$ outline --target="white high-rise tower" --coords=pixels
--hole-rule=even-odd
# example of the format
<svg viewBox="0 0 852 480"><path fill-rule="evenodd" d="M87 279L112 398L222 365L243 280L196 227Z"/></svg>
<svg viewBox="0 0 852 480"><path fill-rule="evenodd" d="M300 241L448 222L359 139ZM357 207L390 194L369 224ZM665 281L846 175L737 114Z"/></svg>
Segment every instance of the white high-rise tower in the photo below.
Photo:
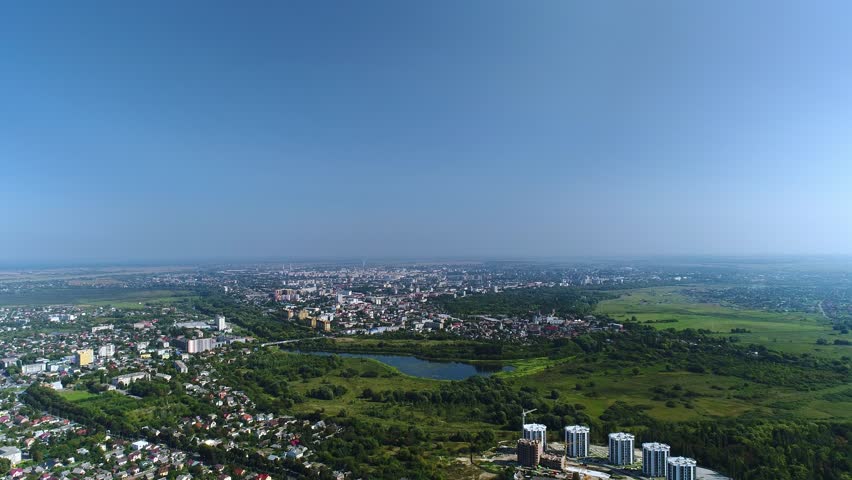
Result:
<svg viewBox="0 0 852 480"><path fill-rule="evenodd" d="M577 425L564 427L565 433L566 455L569 457L580 458L589 457L589 434L590 430L588 427Z"/></svg>

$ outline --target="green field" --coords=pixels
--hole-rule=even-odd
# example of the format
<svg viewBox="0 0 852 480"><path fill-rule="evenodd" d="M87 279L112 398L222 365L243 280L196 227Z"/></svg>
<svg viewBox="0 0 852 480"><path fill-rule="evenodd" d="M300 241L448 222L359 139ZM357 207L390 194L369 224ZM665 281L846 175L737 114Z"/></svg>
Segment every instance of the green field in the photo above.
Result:
<svg viewBox="0 0 852 480"><path fill-rule="evenodd" d="M66 399L73 402L78 402L92 398L96 397L98 396L87 391L73 390L65 390L58 393Z"/></svg>
<svg viewBox="0 0 852 480"><path fill-rule="evenodd" d="M830 340L836 338L837 332L833 331L830 323L818 315L802 313L783 313L744 309L726 305L698 303L684 295L682 287L660 287L621 291L619 298L601 301L595 312L607 315L617 320L627 321L635 316L639 322L651 321L650 325L660 329L674 328L679 329L705 329L721 335L731 336L731 329L742 328L751 331L734 335L744 344L755 343L775 350L793 353L809 353L838 358L845 355L852 355L852 347L828 345L822 346L816 344L817 339L824 338Z"/></svg>
<svg viewBox="0 0 852 480"><path fill-rule="evenodd" d="M326 415L337 415L344 411L347 416L359 416L376 420L384 424L404 426L415 423L430 432L441 433L467 428L478 429L494 428L483 422L472 421L461 412L449 419L434 415L430 412L414 408L376 403L360 397L365 388L378 391L390 389L413 390L431 390L437 388L443 381L415 377L403 374L394 368L373 359L343 357L343 366L324 376L290 383L290 387L304 396L304 402L295 404L292 413L310 413L321 411ZM320 400L307 396L307 392L326 384L342 385L348 390L345 394L332 400ZM349 369L357 371L359 375L347 378L342 373ZM378 375L374 377L360 376L366 372L373 372Z"/></svg>
<svg viewBox="0 0 852 480"><path fill-rule="evenodd" d="M20 293L0 293L0 306L31 305L80 305L111 306L124 309L141 309L144 304L160 303L165 304L194 298L191 291L159 289L154 290L111 287L96 288L88 287L67 287L61 288L37 290Z"/></svg>
<svg viewBox="0 0 852 480"><path fill-rule="evenodd" d="M662 360L657 364L642 367L636 375L630 368L605 368L599 364L591 364L592 373L577 374L571 371L571 364L580 360L574 358L554 360L541 358L509 362L519 369L498 374L516 388L532 388L545 396L554 389L560 396L549 403L582 404L590 416L597 417L616 401L647 407L646 413L656 419L666 421L685 421L739 416L748 413L763 415L786 415L796 418L823 419L830 418L852 420L852 390L847 386L832 387L813 391L800 391L794 388L774 387L747 381L737 377L684 371L667 371ZM302 394L323 384L344 385L348 390L346 394L333 400L320 400L309 398L294 407L296 412L308 413L320 410L334 415L344 410L350 415L364 415L385 423L407 424L414 423L434 432L449 432L464 429L494 428L494 424L472 421L468 411L448 412L398 405L377 404L359 396L366 387L375 390L430 390L438 388L443 381L418 378L401 374L391 367L371 359L343 358L344 366L326 376L290 384ZM653 400L653 387L661 387L669 392L676 387L695 396L689 400L682 398L669 405L663 400ZM355 377L343 378L340 374L347 369L378 372L380 376L373 378ZM584 387L576 391L577 383Z"/></svg>
<svg viewBox="0 0 852 480"><path fill-rule="evenodd" d="M749 413L764 415L788 415L795 418L824 419L830 418L852 420L852 397L848 386L832 387L809 392L791 388L766 386L731 376L695 373L684 371L666 371L662 364L641 368L637 375L626 369L597 369L591 374L573 375L558 366L553 366L535 374L514 378L516 385L536 388L544 393L553 388L561 394L556 402L578 403L587 407L589 415L597 417L616 401L649 407L646 413L656 419L666 421L684 421L706 419L717 417L734 417ZM696 396L688 400L684 398L675 399L674 406L667 406L665 399L654 400L652 390L660 386L669 394L675 387ZM582 390L575 390L577 384L582 384Z"/></svg>

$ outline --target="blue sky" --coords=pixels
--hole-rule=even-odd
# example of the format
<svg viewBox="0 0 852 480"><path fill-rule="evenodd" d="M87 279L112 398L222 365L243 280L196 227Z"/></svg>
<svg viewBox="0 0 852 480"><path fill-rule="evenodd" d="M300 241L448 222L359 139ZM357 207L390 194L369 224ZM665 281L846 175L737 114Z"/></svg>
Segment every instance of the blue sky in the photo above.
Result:
<svg viewBox="0 0 852 480"><path fill-rule="evenodd" d="M586 255L852 253L852 34L849 2L504 2L500 1L346 2L79 1L75 2L17 2L0 8L0 262L151 260L268 257L582 256Z"/></svg>

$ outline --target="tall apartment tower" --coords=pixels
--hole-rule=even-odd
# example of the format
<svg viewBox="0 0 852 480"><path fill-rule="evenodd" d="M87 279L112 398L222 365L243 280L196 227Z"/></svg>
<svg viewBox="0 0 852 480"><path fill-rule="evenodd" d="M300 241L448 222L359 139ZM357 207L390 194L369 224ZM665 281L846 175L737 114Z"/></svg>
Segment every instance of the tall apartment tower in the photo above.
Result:
<svg viewBox="0 0 852 480"><path fill-rule="evenodd" d="M667 462L666 480L696 480L696 469L697 465L696 461L690 458L682 457L670 457Z"/></svg>
<svg viewBox="0 0 852 480"><path fill-rule="evenodd" d="M75 363L80 367L86 366L92 363L94 358L94 354L93 349L81 349L76 352L75 357Z"/></svg>
<svg viewBox="0 0 852 480"><path fill-rule="evenodd" d="M584 426L574 425L565 427L565 433L566 455L569 457L580 458L589 457L589 435L590 429Z"/></svg>
<svg viewBox="0 0 852 480"><path fill-rule="evenodd" d="M634 461L634 435L622 432L609 433L609 463L616 465L631 465Z"/></svg>
<svg viewBox="0 0 852 480"><path fill-rule="evenodd" d="M665 444L653 442L655 443L643 443L642 448L643 455L642 460L642 470L644 475L650 477L662 477L666 476L666 469L670 451L670 446Z"/></svg>
<svg viewBox="0 0 852 480"><path fill-rule="evenodd" d="M537 440L524 438L518 440L517 447L517 461L520 465L528 467L535 467L539 465L543 449L542 444Z"/></svg>
<svg viewBox="0 0 852 480"><path fill-rule="evenodd" d="M540 442L542 448L546 448L546 425L541 424L530 423L532 424L523 424L523 438L531 440L536 440Z"/></svg>

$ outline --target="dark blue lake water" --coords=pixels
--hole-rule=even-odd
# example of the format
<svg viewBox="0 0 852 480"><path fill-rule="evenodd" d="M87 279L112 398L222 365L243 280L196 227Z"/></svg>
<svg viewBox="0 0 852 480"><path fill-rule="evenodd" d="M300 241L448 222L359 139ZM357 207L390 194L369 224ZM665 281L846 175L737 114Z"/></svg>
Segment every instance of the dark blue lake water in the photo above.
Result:
<svg viewBox="0 0 852 480"><path fill-rule="evenodd" d="M501 371L512 371L515 367L509 366L471 364L460 362L447 362L426 360L410 356L367 354L335 353L325 352L300 352L305 354L326 355L337 355L342 357L365 358L373 359L391 366L408 375L424 378L443 380L463 380L472 376L488 376Z"/></svg>

